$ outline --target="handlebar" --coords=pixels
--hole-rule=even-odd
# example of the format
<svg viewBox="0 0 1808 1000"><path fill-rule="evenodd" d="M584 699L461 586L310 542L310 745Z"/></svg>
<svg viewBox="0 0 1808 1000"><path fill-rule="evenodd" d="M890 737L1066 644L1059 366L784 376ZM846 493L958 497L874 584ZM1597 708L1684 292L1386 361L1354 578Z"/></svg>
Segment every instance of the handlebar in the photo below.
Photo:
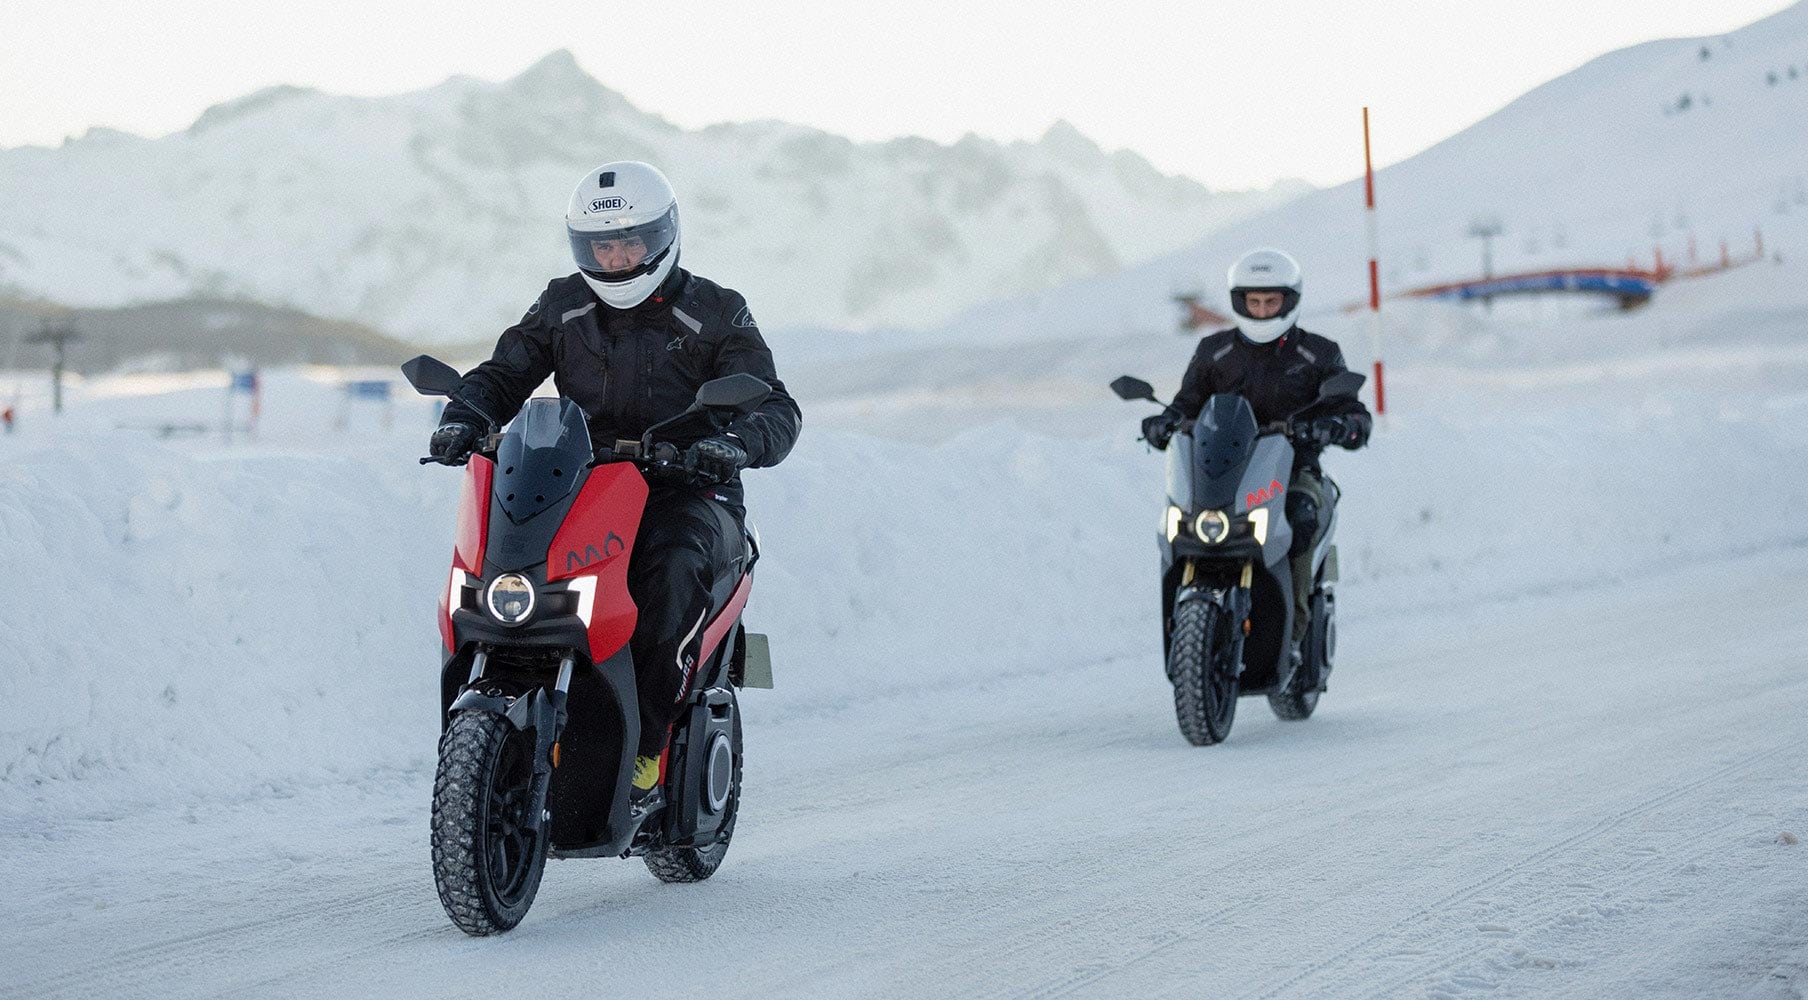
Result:
<svg viewBox="0 0 1808 1000"><path fill-rule="evenodd" d="M614 446L605 445L596 450L589 465L593 466L612 462L625 461L636 464L648 479L657 483L684 486L708 486L717 484L715 480L701 477L684 465L682 449L668 441L652 442L648 454L642 454L643 440L617 440ZM435 464L453 467L467 466L471 454L480 454L493 458L503 436L502 432L492 432L480 439L471 452L457 458L423 457L417 459L420 465Z"/></svg>
<svg viewBox="0 0 1808 1000"><path fill-rule="evenodd" d="M681 451L674 445L667 442L659 442L654 445L653 454L649 456L618 454L612 449L606 449L589 464L594 465L617 461L629 461L639 466L650 475L667 479L679 476L688 478L693 475L683 464ZM484 449L476 449L466 456L455 458L427 456L418 459L419 465L438 464L458 468L467 465L471 454L484 454Z"/></svg>

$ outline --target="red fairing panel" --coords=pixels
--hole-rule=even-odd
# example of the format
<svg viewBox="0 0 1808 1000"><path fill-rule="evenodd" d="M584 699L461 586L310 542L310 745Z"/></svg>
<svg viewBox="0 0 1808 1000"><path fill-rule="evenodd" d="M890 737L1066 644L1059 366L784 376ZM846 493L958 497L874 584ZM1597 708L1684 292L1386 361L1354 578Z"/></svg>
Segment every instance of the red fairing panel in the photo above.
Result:
<svg viewBox="0 0 1808 1000"><path fill-rule="evenodd" d="M627 579L629 560L648 494L647 484L637 468L628 463L609 463L593 468L548 549L547 582L586 576L596 577L594 601L588 634L593 662L601 663L626 645L633 633L639 613L628 592Z"/></svg>
<svg viewBox="0 0 1808 1000"><path fill-rule="evenodd" d="M454 565L476 576L481 576L485 549L495 466L492 460L480 455L473 455L469 461L464 479L458 513Z"/></svg>
<svg viewBox="0 0 1808 1000"><path fill-rule="evenodd" d="M480 455L473 455L468 462L462 485L456 524L453 568L464 571L475 577L480 576L487 539L487 530L494 471L494 462ZM439 595L439 623L443 644L448 651L454 651L454 636L450 615L450 578Z"/></svg>
<svg viewBox="0 0 1808 1000"><path fill-rule="evenodd" d="M455 652L454 634L450 618L449 593L450 587L449 578L446 586L442 588L438 599L439 611L439 628L444 648L448 653Z"/></svg>
<svg viewBox="0 0 1808 1000"><path fill-rule="evenodd" d="M750 594L752 576L750 572L742 578L727 603L705 630L698 663L706 663L740 616Z"/></svg>

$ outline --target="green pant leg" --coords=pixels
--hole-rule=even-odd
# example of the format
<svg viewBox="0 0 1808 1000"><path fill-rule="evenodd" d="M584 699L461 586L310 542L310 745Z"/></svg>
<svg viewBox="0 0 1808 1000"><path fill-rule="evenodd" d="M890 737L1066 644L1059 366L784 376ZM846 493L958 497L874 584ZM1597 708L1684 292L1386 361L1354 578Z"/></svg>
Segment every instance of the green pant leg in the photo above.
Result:
<svg viewBox="0 0 1808 1000"><path fill-rule="evenodd" d="M1320 478L1311 471L1302 469L1294 477L1289 490L1305 494L1313 500L1319 513L1318 522L1310 542L1301 554L1292 558L1290 566L1293 579L1294 614L1292 639L1297 644L1303 641L1309 624L1310 598L1313 588L1312 554L1323 536L1330 519L1330 502L1327 490Z"/></svg>

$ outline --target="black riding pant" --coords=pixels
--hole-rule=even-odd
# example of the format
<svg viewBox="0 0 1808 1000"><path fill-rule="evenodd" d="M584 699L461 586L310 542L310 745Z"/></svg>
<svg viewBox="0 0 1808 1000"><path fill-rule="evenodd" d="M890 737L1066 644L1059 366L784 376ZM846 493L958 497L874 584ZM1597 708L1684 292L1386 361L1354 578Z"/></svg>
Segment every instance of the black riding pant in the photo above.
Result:
<svg viewBox="0 0 1808 1000"><path fill-rule="evenodd" d="M696 488L655 488L648 497L629 567L628 586L640 614L631 643L640 702L641 730L639 754L652 757L662 750L694 678L705 626L713 610L712 589L718 578L742 552L740 513L730 506L704 496Z"/></svg>
<svg viewBox="0 0 1808 1000"><path fill-rule="evenodd" d="M1335 502L1335 487L1326 485L1320 474L1309 468L1295 470L1289 489L1286 507L1288 519L1295 533L1290 565L1295 609L1291 639L1297 645L1303 641L1310 625L1310 602L1315 583L1313 564L1313 553L1331 523L1332 507Z"/></svg>

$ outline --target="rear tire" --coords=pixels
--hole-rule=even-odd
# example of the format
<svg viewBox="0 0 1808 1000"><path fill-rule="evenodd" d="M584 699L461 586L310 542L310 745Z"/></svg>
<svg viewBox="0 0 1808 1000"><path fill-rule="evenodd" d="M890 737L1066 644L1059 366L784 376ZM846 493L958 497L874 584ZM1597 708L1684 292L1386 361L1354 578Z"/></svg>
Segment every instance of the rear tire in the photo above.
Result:
<svg viewBox="0 0 1808 1000"><path fill-rule="evenodd" d="M1229 736L1239 694L1238 664L1229 661L1236 648L1227 639L1223 612L1205 600L1188 600L1176 607L1167 669L1173 685L1177 721L1182 734L1193 746L1207 746L1221 742Z"/></svg>
<svg viewBox="0 0 1808 1000"><path fill-rule="evenodd" d="M485 936L509 930L522 920L537 893L549 844L550 822L542 822L537 834L523 826L532 804L534 733L516 730L506 719L491 713L471 711L456 716L441 741L432 808L431 851L435 882L442 905L455 925L471 936Z"/></svg>
<svg viewBox="0 0 1808 1000"><path fill-rule="evenodd" d="M707 847L661 847L649 851L642 857L648 869L657 878L666 883L688 883L702 881L712 876L720 866L726 855L738 815L742 770L742 725L737 711L733 731L734 744L731 785L724 810L726 814L714 843Z"/></svg>
<svg viewBox="0 0 1808 1000"><path fill-rule="evenodd" d="M1286 692L1268 695L1268 701L1271 709L1278 719L1289 721L1300 721L1309 718L1315 709L1320 693L1316 691L1305 692L1290 690ZM1292 686L1297 686L1297 679Z"/></svg>

